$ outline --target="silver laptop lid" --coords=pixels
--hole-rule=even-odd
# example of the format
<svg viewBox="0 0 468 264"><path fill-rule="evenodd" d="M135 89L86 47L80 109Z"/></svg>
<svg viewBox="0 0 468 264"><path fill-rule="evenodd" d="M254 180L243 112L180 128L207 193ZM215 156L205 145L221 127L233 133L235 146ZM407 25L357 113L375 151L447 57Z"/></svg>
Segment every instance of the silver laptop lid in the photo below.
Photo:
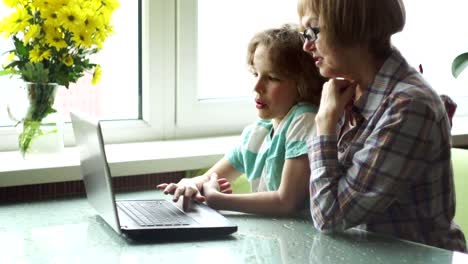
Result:
<svg viewBox="0 0 468 264"><path fill-rule="evenodd" d="M70 113L75 137L76 144L79 150L80 155L81 173L84 183L88 200L91 205L98 213L116 232L121 233L120 224L118 219L114 193L113 194L111 176L106 157L103 138L100 124L98 121L89 119L75 113Z"/></svg>

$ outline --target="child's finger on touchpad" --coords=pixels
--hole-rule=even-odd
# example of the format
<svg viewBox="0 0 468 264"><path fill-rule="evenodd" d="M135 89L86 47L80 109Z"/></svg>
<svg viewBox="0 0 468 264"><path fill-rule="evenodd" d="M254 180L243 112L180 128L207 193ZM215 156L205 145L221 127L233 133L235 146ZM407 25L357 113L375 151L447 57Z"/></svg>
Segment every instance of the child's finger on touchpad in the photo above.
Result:
<svg viewBox="0 0 468 264"><path fill-rule="evenodd" d="M178 203L179 203L179 207L183 209L182 210L186 212L191 211L192 207L193 200L184 196L182 196Z"/></svg>

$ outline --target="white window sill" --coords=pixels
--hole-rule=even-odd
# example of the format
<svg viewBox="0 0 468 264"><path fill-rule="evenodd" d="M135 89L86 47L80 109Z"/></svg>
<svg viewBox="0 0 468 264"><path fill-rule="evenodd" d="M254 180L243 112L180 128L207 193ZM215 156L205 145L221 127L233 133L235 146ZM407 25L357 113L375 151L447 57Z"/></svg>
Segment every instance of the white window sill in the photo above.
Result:
<svg viewBox="0 0 468 264"><path fill-rule="evenodd" d="M225 137L149 142L106 145L106 152L112 176L121 176L189 170L210 167L237 143L238 136ZM0 170L0 187L80 180L79 153L76 147L67 148L59 155L44 154L25 159L24 160L18 151L0 152L0 159L2 163Z"/></svg>
<svg viewBox="0 0 468 264"><path fill-rule="evenodd" d="M229 136L227 137L220 137L197 139L177 140L106 145L106 152L110 167L112 176L122 176L190 170L210 167L237 143L239 136ZM0 170L0 187L81 180L78 149L72 146L59 155L38 155L26 160L22 158L18 151L0 152L0 159L2 163ZM453 146L468 146L468 133L454 133L453 140ZM461 122L457 124L465 124Z"/></svg>

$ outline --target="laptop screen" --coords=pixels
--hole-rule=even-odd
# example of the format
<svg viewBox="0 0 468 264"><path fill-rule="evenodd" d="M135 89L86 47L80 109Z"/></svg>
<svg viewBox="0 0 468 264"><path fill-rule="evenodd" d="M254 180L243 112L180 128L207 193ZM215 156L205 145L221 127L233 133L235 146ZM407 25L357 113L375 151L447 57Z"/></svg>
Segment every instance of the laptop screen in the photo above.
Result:
<svg viewBox="0 0 468 264"><path fill-rule="evenodd" d="M111 176L105 153L104 143L100 123L94 120L90 120L74 113L71 113L71 119L77 147L78 147L80 156L81 170L88 200L91 205L106 222L117 232L121 233L119 221L117 216L117 212L114 193L113 193Z"/></svg>

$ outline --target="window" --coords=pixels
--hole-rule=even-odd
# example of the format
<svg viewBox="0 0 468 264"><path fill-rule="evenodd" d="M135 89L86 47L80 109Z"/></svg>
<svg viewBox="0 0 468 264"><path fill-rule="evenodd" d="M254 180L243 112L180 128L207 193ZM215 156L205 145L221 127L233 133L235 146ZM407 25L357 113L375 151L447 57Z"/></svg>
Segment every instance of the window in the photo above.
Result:
<svg viewBox="0 0 468 264"><path fill-rule="evenodd" d="M91 60L102 65L103 71L101 82L95 86L91 86L90 73L78 81L67 90L64 86L57 96L56 108L65 113L72 108L78 109L104 120L125 119L139 119L138 95L139 85L138 75L139 71L138 58L138 1L120 0L120 6L113 15L113 24L115 28L115 34L109 37L104 44L104 48ZM2 97L6 99L14 95L21 90L22 81L3 76L0 80L0 86L4 87L8 96ZM2 53L8 50L12 47L10 39L1 42L0 46ZM4 111L1 111L0 125L11 124ZM5 16L10 10L0 4L0 17ZM2 62L6 59L4 54Z"/></svg>
<svg viewBox="0 0 468 264"><path fill-rule="evenodd" d="M259 0L249 1L201 0L199 1L178 1L178 14L177 21L178 28L177 67L178 71L177 82L177 113L176 122L180 133L187 129L210 129L211 133L238 131L248 123L255 119L253 100L253 87L251 75L247 69L246 59L247 45L251 37L257 32L266 28L277 27L284 23L299 23L296 8L298 2L289 0Z"/></svg>
<svg viewBox="0 0 468 264"><path fill-rule="evenodd" d="M114 15L115 35L108 39L103 50L95 59L102 64L104 72L102 82L96 87L89 85L89 80L84 79L69 90L60 92L58 106L66 111L73 107L77 107L106 121L103 126L106 143L157 140L161 139L233 134L239 134L242 128L256 118L253 102L251 77L245 61L247 43L255 32L271 27L277 27L284 23L298 23L296 0L242 0L236 1L214 0L120 0L121 5ZM457 117L468 116L468 70L458 79L454 79L450 74L451 62L457 54L468 51L468 37L464 32L463 10L468 8L465 0L455 0L443 5L434 0L405 0L407 11L407 24L403 32L395 35L393 41L413 66L423 65L425 77L439 93L451 96L458 104ZM0 102L0 150L16 149L17 134L6 112L7 104L17 114L24 106L24 96L19 88L20 82L0 76L1 97ZM71 127L67 126L65 133L67 146L74 143ZM9 41L1 40L0 51L5 51ZM1 5L0 18L8 11ZM4 62L5 56L1 55L0 63Z"/></svg>
<svg viewBox="0 0 468 264"><path fill-rule="evenodd" d="M458 105L455 115L453 132L454 134L467 133L468 127L463 127L463 123L467 123L463 119L468 117L468 71L464 71L456 80L451 74L451 64L454 58L459 54L463 52L468 52L468 36L466 33L466 16L465 12L468 8L468 2L463 0L448 1L443 3L435 0L404 0L407 14L407 19L404 31L395 35L393 41L394 43L408 60L411 65L417 67L421 64L424 71L423 75L435 90L440 94L445 94L450 96Z"/></svg>
<svg viewBox="0 0 468 264"><path fill-rule="evenodd" d="M245 50L250 37L257 31L287 22L298 23L296 7L297 1L284 0L224 1L199 0L201 1L178 1L177 32L177 113L176 120L178 128L190 128L195 127L214 128L216 123L224 129L238 129L255 118L250 101L252 97L250 79L245 63ZM468 117L468 69L456 80L451 74L451 63L455 56L468 50L468 35L463 33L465 22L464 10L468 10L468 2L461 0L455 0L445 4L434 0L404 0L407 13L407 21L404 31L395 35L393 41L410 63L417 68L421 64L424 70L424 76L438 93L448 95L458 104L453 133L466 133L468 127L459 126L466 122L458 119Z"/></svg>
<svg viewBox="0 0 468 264"><path fill-rule="evenodd" d="M65 121L69 121L68 112L73 109L81 111L102 120L138 120L140 116L140 109L139 52L139 1L127 0L122 0L119 7L113 15L114 34L107 39L102 50L91 59L102 66L103 74L100 82L95 87L91 83L92 74L88 73L75 84L70 85L69 89L62 87L57 93L54 106L63 117ZM11 114L17 119L21 119L25 114L28 103L25 91L22 87L24 82L17 77L1 76L0 81L2 93L0 104L0 121L2 141L1 146L4 149L16 148L16 130L12 127L15 123L7 113L7 106ZM6 39L1 39L0 46L0 64L5 64L7 54L5 52L13 48L11 38ZM0 3L0 18L6 17L12 10ZM12 140L5 140L5 137L12 137Z"/></svg>

